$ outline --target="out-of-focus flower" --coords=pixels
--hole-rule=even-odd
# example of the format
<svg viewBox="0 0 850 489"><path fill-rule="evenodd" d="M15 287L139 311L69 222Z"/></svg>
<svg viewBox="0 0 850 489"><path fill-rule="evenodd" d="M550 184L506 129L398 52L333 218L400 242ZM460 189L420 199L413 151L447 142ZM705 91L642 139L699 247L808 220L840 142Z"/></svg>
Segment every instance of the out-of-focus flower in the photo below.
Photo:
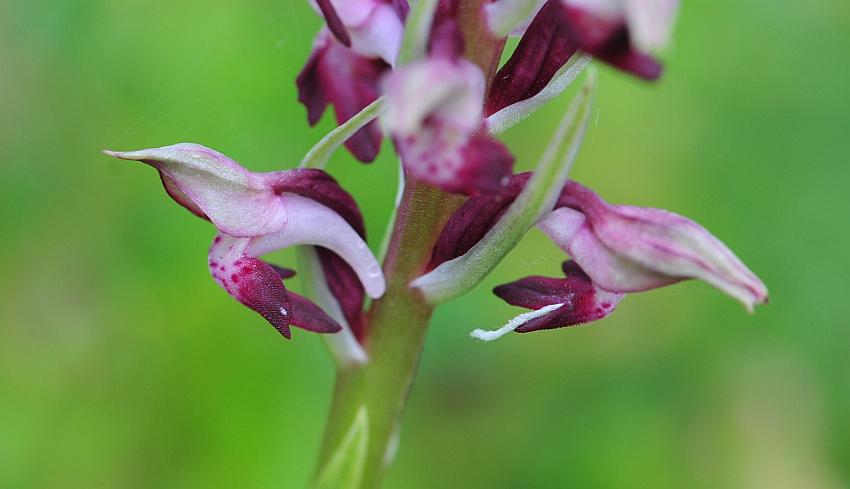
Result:
<svg viewBox="0 0 850 489"><path fill-rule="evenodd" d="M386 288L380 267L362 238L362 218L353 199L329 176L321 170L294 170L265 173L250 172L222 154L200 145L184 143L160 148L126 152L106 152L120 159L142 161L158 170L166 191L178 203L196 215L212 222L219 231L209 251L209 267L215 280L237 300L259 313L285 337L290 338L289 324L318 332L334 332L340 329L339 325L309 301L286 290L281 279L291 275L286 271L266 263L258 257L288 246L306 244L318 246L338 255L356 276L371 297L380 297ZM348 273L339 269L326 270L326 273Z"/></svg>
<svg viewBox="0 0 850 489"><path fill-rule="evenodd" d="M668 40L678 6L678 0L547 0L540 8L527 28L516 50L495 77L487 104L487 113L491 114L509 105L531 97L540 91L577 50L583 51L620 69L645 79L653 80L660 76L662 67L649 53L663 46ZM504 15L503 9L489 9L499 15Z"/></svg>
<svg viewBox="0 0 850 489"><path fill-rule="evenodd" d="M300 100L308 110L308 120L311 125L316 125L329 103L334 107L337 123L342 124L378 98L380 80L395 62L401 42L408 6L406 0L317 0L310 3L326 18L327 28L321 29L314 42L313 52L296 80ZM377 123L372 122L358 131L344 143L346 147L360 162L372 162L380 150L382 135Z"/></svg>
<svg viewBox="0 0 850 489"><path fill-rule="evenodd" d="M387 109L381 120L386 132L393 136L407 172L414 177L453 192L472 194L497 191L504 186L511 171L513 158L505 146L487 133L483 126L482 109L485 90L484 75L477 66L460 57L462 49L456 26L448 22L444 22L432 37L429 57L402 67L389 75L384 84Z"/></svg>
<svg viewBox="0 0 850 489"><path fill-rule="evenodd" d="M342 124L378 98L380 79L389 69L389 65L381 59L362 55L344 46L326 30L321 30L315 41L313 51L305 66L296 79L299 95L299 101L307 108L309 124L316 125L329 103L334 107L337 122ZM377 122L371 122L357 132L345 142L346 148L361 162L372 162L380 150L382 135Z"/></svg>

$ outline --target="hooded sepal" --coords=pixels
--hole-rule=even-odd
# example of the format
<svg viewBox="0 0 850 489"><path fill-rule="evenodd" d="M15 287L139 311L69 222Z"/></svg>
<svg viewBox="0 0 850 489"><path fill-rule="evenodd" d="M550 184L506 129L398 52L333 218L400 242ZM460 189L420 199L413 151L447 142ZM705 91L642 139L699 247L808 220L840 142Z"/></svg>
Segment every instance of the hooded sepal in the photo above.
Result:
<svg viewBox="0 0 850 489"><path fill-rule="evenodd" d="M619 292L637 292L667 285L684 279L695 278L707 282L739 301L751 312L756 304L766 303L768 294L765 284L743 264L727 246L696 222L665 210L648 208L610 205L589 189L575 182L569 182L559 200L558 207L562 207L540 222L539 227L576 260L595 283L608 290Z"/></svg>
<svg viewBox="0 0 850 489"><path fill-rule="evenodd" d="M195 214L210 220L218 229L232 236L254 236L279 230L286 223L286 213L280 206L276 195L260 174L252 173L221 153L197 144L181 143L165 147L123 152L104 151L109 155L122 159L139 161L148 164L159 171L166 191L175 201Z"/></svg>

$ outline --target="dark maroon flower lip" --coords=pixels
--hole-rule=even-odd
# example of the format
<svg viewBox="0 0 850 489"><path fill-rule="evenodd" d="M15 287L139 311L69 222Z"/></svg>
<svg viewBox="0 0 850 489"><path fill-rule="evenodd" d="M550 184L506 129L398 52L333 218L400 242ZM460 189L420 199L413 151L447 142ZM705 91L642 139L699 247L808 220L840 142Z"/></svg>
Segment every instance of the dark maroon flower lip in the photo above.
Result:
<svg viewBox="0 0 850 489"><path fill-rule="evenodd" d="M549 306L562 305L545 315L533 318L516 328L515 331L521 333L579 325L602 319L610 314L624 295L608 292L596 286L582 269L573 261L566 261L562 267L565 279L537 276L529 276L514 282L496 287L493 293L510 304L535 310Z"/></svg>

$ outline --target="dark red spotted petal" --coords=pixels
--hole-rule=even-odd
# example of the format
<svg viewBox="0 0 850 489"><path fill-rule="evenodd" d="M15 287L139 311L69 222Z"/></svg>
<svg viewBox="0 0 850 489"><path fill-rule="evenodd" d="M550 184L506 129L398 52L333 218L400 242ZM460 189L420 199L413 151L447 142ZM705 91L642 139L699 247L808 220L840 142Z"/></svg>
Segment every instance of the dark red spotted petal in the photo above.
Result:
<svg viewBox="0 0 850 489"><path fill-rule="evenodd" d="M494 78L485 109L486 115L490 115L508 106L536 95L546 86L555 74L570 58L577 51L577 45L568 34L568 26L563 20L559 2L548 2L535 17L509 59L499 70Z"/></svg>
<svg viewBox="0 0 850 489"><path fill-rule="evenodd" d="M335 333L341 331L342 327L318 306L306 298L295 293L289 292L289 296L292 306L292 310L291 325L316 333Z"/></svg>
<svg viewBox="0 0 850 489"><path fill-rule="evenodd" d="M256 258L248 257L241 257L233 263L233 270L228 270L230 282L225 281L226 286L233 296L243 304L260 314L282 335L288 339L292 338L289 326L292 315L292 307L288 293L277 271L271 266Z"/></svg>
<svg viewBox="0 0 850 489"><path fill-rule="evenodd" d="M263 176L276 194L285 193L292 193L309 198L331 209L341 216L361 237L365 238L365 227L362 215L353 197L338 184L335 179L326 172L319 169L295 169L283 171L266 173Z"/></svg>
<svg viewBox="0 0 850 489"><path fill-rule="evenodd" d="M510 204L514 201L524 187L532 173L528 172L512 176L508 184L501 192L494 194L483 194L469 199L452 215L443 228L438 238L432 253L429 270L444 262L463 255L479 241L496 223Z"/></svg>
<svg viewBox="0 0 850 489"><path fill-rule="evenodd" d="M316 0L317 5L325 18L328 28L334 35L338 41L347 47L351 47L351 39L346 29L333 6L330 0Z"/></svg>
<svg viewBox="0 0 850 489"><path fill-rule="evenodd" d="M344 46L326 32L320 32L313 52L296 80L299 93L299 101L307 107L309 124L313 125L317 123L328 104L334 107L337 122L342 124L380 96L379 80L390 68L383 60L364 57ZM361 162L372 162L379 152L382 136L379 126L374 120L346 141L345 146Z"/></svg>

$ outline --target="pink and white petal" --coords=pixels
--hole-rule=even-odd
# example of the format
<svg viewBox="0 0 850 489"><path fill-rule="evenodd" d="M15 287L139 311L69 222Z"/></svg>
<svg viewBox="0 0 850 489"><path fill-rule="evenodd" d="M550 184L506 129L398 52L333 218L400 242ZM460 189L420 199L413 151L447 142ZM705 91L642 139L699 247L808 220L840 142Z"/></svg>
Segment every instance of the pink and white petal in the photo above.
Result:
<svg viewBox="0 0 850 489"><path fill-rule="evenodd" d="M624 293L645 291L673 284L688 277L666 275L643 266L607 248L588 227L583 227L576 235L565 250L600 287L615 292Z"/></svg>
<svg viewBox="0 0 850 489"><path fill-rule="evenodd" d="M350 27L360 26L366 23L373 14L376 9L383 5L383 2L379 0L331 0L338 14L345 24Z"/></svg>
<svg viewBox="0 0 850 489"><path fill-rule="evenodd" d="M381 120L386 131L398 138L402 139L418 135L426 123L449 129L462 135L477 131L481 124L482 106L485 88L484 75L478 67L464 60L451 60L443 58L434 58L413 63L392 73L384 81L384 91L386 95L386 110Z"/></svg>
<svg viewBox="0 0 850 489"><path fill-rule="evenodd" d="M209 218L218 229L233 236L251 236L274 232L280 229L286 220L286 215L274 195L259 176L245 169L229 158L218 152L197 144L181 143L164 147L125 152L107 151L109 155L122 159L139 161L151 165L165 175L164 183L169 194L182 205L197 213L198 209ZM186 202L187 197L192 204Z"/></svg>
<svg viewBox="0 0 850 489"><path fill-rule="evenodd" d="M313 200L331 209L341 216L357 231L360 236L365 238L365 227L362 215L355 200L346 190L342 188L332 176L323 170L317 169L298 168L290 170L259 174L276 195L285 193L296 194Z"/></svg>
<svg viewBox="0 0 850 489"><path fill-rule="evenodd" d="M564 250L568 249L575 236L584 226L586 222L586 218L583 213L573 209L564 207L556 209L538 222L536 226L556 244Z"/></svg>
<svg viewBox="0 0 850 489"><path fill-rule="evenodd" d="M293 194L282 194L279 198L290 216L283 228L272 234L260 236L253 240L247 252L249 256L260 256L285 247L296 245L312 245L327 248L340 256L354 269L366 292L372 298L379 298L385 291L384 277L380 266L364 241L352 227L338 214L329 208L308 198Z"/></svg>

